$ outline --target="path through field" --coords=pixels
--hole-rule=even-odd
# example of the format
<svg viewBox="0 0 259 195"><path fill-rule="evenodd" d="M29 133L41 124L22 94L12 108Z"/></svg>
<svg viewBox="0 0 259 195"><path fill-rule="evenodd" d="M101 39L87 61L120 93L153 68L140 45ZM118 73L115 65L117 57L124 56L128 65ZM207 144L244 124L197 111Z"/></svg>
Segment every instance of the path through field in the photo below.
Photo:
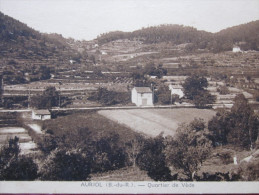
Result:
<svg viewBox="0 0 259 195"><path fill-rule="evenodd" d="M34 131L39 134L42 134L41 126L37 124L28 124L29 127Z"/></svg>
<svg viewBox="0 0 259 195"><path fill-rule="evenodd" d="M164 133L164 136L171 135L172 137L175 133L180 123L187 123L191 122L195 118L203 118L206 122L210 119L215 115L215 111L211 110L200 109L190 108L180 108L178 109L143 109L121 110L104 110L98 111L98 113L114 121L124 125L138 132L149 136L154 137L158 135L162 132Z"/></svg>

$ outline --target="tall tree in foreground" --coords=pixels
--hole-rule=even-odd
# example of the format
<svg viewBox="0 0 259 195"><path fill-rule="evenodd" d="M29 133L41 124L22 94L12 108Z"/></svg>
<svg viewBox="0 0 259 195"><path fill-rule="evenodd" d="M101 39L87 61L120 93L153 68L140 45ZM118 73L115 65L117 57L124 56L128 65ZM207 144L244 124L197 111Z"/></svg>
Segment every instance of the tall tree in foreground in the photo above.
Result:
<svg viewBox="0 0 259 195"><path fill-rule="evenodd" d="M38 176L37 172L38 168L36 164L33 162L32 158L20 155L20 149L18 144L19 140L16 136L14 139L10 139L8 145L3 147L0 152L0 180L18 181L20 180L24 181L25 180L35 180Z"/></svg>
<svg viewBox="0 0 259 195"><path fill-rule="evenodd" d="M136 161L139 154L144 143L144 137L140 136L141 135L137 135L134 137L136 138L131 140L125 144L126 148L126 152L129 160L130 166L131 164L134 168L136 165Z"/></svg>
<svg viewBox="0 0 259 195"><path fill-rule="evenodd" d="M233 106L230 112L224 111L218 112L215 117L214 116L210 122L209 120L209 130L213 133L213 137L215 145L227 144L231 144L237 146L248 149L248 148L253 149L258 136L259 122L258 116L256 116L254 112L249 105L247 100L242 93L235 97Z"/></svg>
<svg viewBox="0 0 259 195"><path fill-rule="evenodd" d="M229 143L236 144L238 143L241 146L247 148L254 148L254 145L258 135L259 121L254 112L249 105L247 100L243 94L240 94L235 97L233 106L231 109L231 117L233 120L232 129L231 127L230 132L228 135L228 139Z"/></svg>
<svg viewBox="0 0 259 195"><path fill-rule="evenodd" d="M66 151L61 149L57 149L57 150L51 152L51 153L45 161L41 169L41 180L60 181L79 181L88 180L91 168L90 161L85 155L75 151Z"/></svg>
<svg viewBox="0 0 259 195"><path fill-rule="evenodd" d="M160 136L153 138L146 139L143 146L137 158L137 165L138 165L140 169L147 171L148 176L149 176L156 181L169 181L175 179L171 176L171 172L169 168L166 164L165 157L163 151L165 147L164 143L164 139L160 134Z"/></svg>
<svg viewBox="0 0 259 195"><path fill-rule="evenodd" d="M211 145L211 141L207 138L205 126L204 122L200 119L196 119L188 125L184 124L178 128L176 135L173 137L169 137L167 141L167 145L165 149L165 153L167 162L176 169L181 170L186 177L182 180L192 181L194 175L196 171L198 171L202 164L206 159L210 153Z"/></svg>
<svg viewBox="0 0 259 195"><path fill-rule="evenodd" d="M214 146L219 146L224 145L228 143L227 136L230 130L230 128L232 121L230 114L227 110L223 109L221 110L219 110L216 114L208 123L208 128L211 133L212 133L211 138L212 141Z"/></svg>

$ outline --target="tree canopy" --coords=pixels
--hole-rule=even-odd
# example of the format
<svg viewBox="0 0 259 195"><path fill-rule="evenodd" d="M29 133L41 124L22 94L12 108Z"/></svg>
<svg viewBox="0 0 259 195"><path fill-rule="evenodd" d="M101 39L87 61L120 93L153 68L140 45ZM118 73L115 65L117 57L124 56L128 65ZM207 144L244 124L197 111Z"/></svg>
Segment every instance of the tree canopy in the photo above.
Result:
<svg viewBox="0 0 259 195"><path fill-rule="evenodd" d="M207 89L206 89L208 86L208 82L206 78L202 76L197 75L193 75L185 79L183 86L183 88L185 96L189 99L192 100L196 107L201 108L205 107L206 106L215 102L215 96L211 95Z"/></svg>
<svg viewBox="0 0 259 195"><path fill-rule="evenodd" d="M210 153L211 146L211 142L208 138L208 133L205 127L204 121L200 119L196 119L188 125L184 124L178 128L175 136L167 139L167 145L165 149L165 153L167 161L171 165L176 169L181 170L185 177L181 180L187 180L192 181L195 173L199 169Z"/></svg>
<svg viewBox="0 0 259 195"><path fill-rule="evenodd" d="M59 149L57 149L52 152L48 157L43 166L41 170L41 179L43 180L47 180L54 181L52 180L65 181L77 181L88 180L91 169L90 159L89 159L85 156L79 153L74 151L70 151Z"/></svg>
<svg viewBox="0 0 259 195"><path fill-rule="evenodd" d="M18 181L23 180L21 181L30 180L34 180L38 177L37 173L38 169L37 165L33 162L32 158L20 155L20 149L18 144L19 142L19 138L15 137L14 139L10 139L8 143L9 144L0 149L0 180Z"/></svg>
<svg viewBox="0 0 259 195"><path fill-rule="evenodd" d="M148 175L153 179L156 181L169 181L173 179L172 175L171 177L171 172L165 161L165 156L163 152L165 147L164 143L164 139L161 135L154 138L146 139L141 150L137 158L137 164L142 170L146 170Z"/></svg>
<svg viewBox="0 0 259 195"><path fill-rule="evenodd" d="M60 101L59 93L56 89L55 87L47 87L45 91L44 90L42 95L31 96L31 102L30 102L32 107L35 107L39 109L48 109L52 107L59 106L59 99Z"/></svg>
<svg viewBox="0 0 259 195"><path fill-rule="evenodd" d="M233 106L230 111L219 111L209 122L209 129L213 134L213 139L214 145L231 144L244 148L254 148L258 135L259 121L258 116L256 116L254 112L249 105L247 100L242 93L235 97Z"/></svg>

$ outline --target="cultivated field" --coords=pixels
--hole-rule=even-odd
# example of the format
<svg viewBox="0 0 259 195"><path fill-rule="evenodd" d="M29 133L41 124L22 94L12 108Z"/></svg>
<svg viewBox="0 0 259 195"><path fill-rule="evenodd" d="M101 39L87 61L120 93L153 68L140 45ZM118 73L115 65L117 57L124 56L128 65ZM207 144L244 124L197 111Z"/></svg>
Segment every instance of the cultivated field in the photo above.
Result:
<svg viewBox="0 0 259 195"><path fill-rule="evenodd" d="M175 133L180 123L187 123L191 122L195 118L203 118L206 122L210 119L215 115L215 111L211 110L204 109L186 108L180 108L178 109L143 109L121 110L104 110L97 112L100 114L112 120L128 127L137 132L142 133L149 136L154 137L158 135L162 132L164 133L164 136L171 135L172 137Z"/></svg>

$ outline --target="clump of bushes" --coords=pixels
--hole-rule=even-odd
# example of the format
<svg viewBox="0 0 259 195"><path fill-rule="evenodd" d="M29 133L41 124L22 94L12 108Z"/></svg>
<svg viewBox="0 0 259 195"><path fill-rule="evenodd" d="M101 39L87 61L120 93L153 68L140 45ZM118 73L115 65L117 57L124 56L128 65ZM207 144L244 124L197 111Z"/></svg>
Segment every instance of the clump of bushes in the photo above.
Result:
<svg viewBox="0 0 259 195"><path fill-rule="evenodd" d="M221 95L225 95L230 93L230 92L227 86L219 86L217 89L217 93L218 91Z"/></svg>
<svg viewBox="0 0 259 195"><path fill-rule="evenodd" d="M19 142L19 138L15 137L14 139L10 139L7 145L1 148L0 153L0 180L18 181L22 181L27 180L27 181L34 180L38 177L38 166L36 165L31 157L24 156L20 154Z"/></svg>
<svg viewBox="0 0 259 195"><path fill-rule="evenodd" d="M110 91L105 88L98 88L97 92L93 92L88 99L88 100L92 101L96 101L106 106L120 104L126 104L130 103L130 97L131 97L129 92L122 92Z"/></svg>

